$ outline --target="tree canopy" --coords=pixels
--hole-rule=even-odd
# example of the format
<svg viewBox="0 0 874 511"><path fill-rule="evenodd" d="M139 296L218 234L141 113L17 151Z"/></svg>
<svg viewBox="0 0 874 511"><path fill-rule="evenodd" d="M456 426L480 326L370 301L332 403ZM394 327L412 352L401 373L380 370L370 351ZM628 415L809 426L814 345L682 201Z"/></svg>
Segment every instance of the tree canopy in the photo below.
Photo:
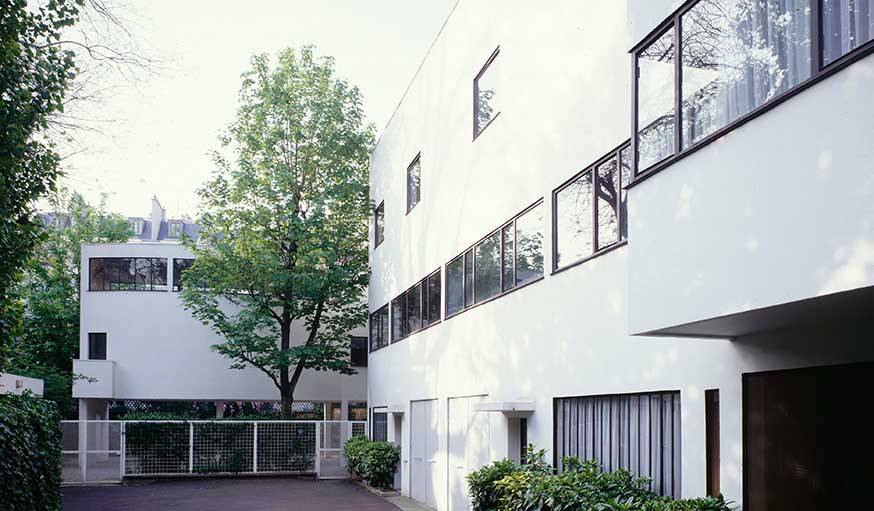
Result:
<svg viewBox="0 0 874 511"><path fill-rule="evenodd" d="M184 276L183 302L193 315L220 335L221 341L212 348L230 359L232 368L251 366L263 372L280 391L283 417L290 418L294 390L305 368L351 374L348 331L366 323L367 310L364 298L368 279L367 229L370 206L368 196L368 158L373 139L373 127L365 123L359 89L335 77L333 59L315 56L312 46L281 51L274 61L266 55L255 55L243 77L236 119L221 140L224 149L213 154L217 172L199 192L202 203L200 240L189 244L197 259Z"/></svg>

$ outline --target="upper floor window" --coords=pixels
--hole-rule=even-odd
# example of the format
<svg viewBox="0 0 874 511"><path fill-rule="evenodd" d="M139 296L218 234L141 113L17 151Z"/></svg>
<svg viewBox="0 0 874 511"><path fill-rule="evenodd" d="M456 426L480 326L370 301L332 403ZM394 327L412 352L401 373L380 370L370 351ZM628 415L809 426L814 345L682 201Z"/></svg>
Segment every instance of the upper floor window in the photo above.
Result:
<svg viewBox="0 0 874 511"><path fill-rule="evenodd" d="M426 327L439 322L441 318L440 314L441 306L441 292L440 271L438 270L433 273L396 297L391 303L392 325L392 342L398 341Z"/></svg>
<svg viewBox="0 0 874 511"><path fill-rule="evenodd" d="M390 335L389 312L388 305L385 305L370 315L370 351L374 351L388 345L390 341Z"/></svg>
<svg viewBox="0 0 874 511"><path fill-rule="evenodd" d="M477 303L483 302L519 286L538 279L543 276L543 203L541 200L484 238L473 247L446 264L446 315L451 316Z"/></svg>
<svg viewBox="0 0 874 511"><path fill-rule="evenodd" d="M374 209L374 248L380 245L384 239L384 200Z"/></svg>
<svg viewBox="0 0 874 511"><path fill-rule="evenodd" d="M89 291L167 291L167 258L89 258Z"/></svg>
<svg viewBox="0 0 874 511"><path fill-rule="evenodd" d="M179 238L183 232L183 223L179 221L169 221L168 224L168 238Z"/></svg>
<svg viewBox="0 0 874 511"><path fill-rule="evenodd" d="M107 333L88 333L88 360L106 360L107 356L106 352L107 344Z"/></svg>
<svg viewBox="0 0 874 511"><path fill-rule="evenodd" d="M407 213L420 202L421 170L421 152L414 159L407 168L406 178L407 184Z"/></svg>
<svg viewBox="0 0 874 511"><path fill-rule="evenodd" d="M355 367L367 367L367 337L357 336L352 336L350 339L350 351L351 365Z"/></svg>
<svg viewBox="0 0 874 511"><path fill-rule="evenodd" d="M564 267L587 258L617 244L627 238L627 192L623 189L630 180L630 149L628 144L614 151L597 163L583 171L553 192L553 198L555 210L553 270Z"/></svg>
<svg viewBox="0 0 874 511"><path fill-rule="evenodd" d="M183 274L193 263L195 259L173 258L173 283L172 290L177 292L183 290Z"/></svg>
<svg viewBox="0 0 874 511"><path fill-rule="evenodd" d="M474 139L500 114L500 105L497 89L499 74L497 59L501 48L497 48L491 55L474 79L473 93L474 103L474 112L473 119Z"/></svg>
<svg viewBox="0 0 874 511"><path fill-rule="evenodd" d="M142 235L144 227L144 221L141 219L132 219L129 221L133 235L138 236Z"/></svg>
<svg viewBox="0 0 874 511"><path fill-rule="evenodd" d="M686 4L656 32L635 48L634 104L637 174L665 166L659 164L721 135L765 110L769 106L788 97L788 93L841 67L832 65L834 61L852 62L842 57L858 49L873 51L874 0L697 0Z"/></svg>

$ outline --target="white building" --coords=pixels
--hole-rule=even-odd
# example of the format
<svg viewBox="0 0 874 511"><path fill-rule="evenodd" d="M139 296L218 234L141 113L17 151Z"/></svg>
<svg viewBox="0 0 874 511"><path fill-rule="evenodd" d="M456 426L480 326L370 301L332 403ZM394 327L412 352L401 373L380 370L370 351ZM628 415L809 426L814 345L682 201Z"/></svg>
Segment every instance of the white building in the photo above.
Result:
<svg viewBox="0 0 874 511"><path fill-rule="evenodd" d="M653 478L656 491L685 498L719 492L748 510L859 508L871 476L874 351L874 131L874 6L871 1L809 0L607 0L534 2L463 0L457 3L372 153L370 195L375 205L369 297L371 338L368 387L374 434L402 445L402 465L397 481L405 494L439 510L467 509L465 474L490 460L518 457L525 441L548 449L551 463L573 454Z"/></svg>
<svg viewBox="0 0 874 511"><path fill-rule="evenodd" d="M264 374L252 367L241 370L230 369L231 360L209 349L224 340L185 310L180 299L181 272L194 256L178 239L181 232L196 236L197 226L181 220L167 220L159 202L153 198L151 219L132 219L133 237L130 242L87 244L82 245L80 344L79 360L74 360L74 372L89 378L74 381L73 398L79 398L79 419L107 419L109 401L168 401L217 402L220 413L225 402L279 401L279 391ZM330 418L347 420L352 413L366 405L366 356L357 358L356 374L349 376L326 372L308 371L303 374L293 396L297 402L325 403L325 415ZM354 343L366 343L366 327L350 333ZM293 332L293 339L302 339L302 327ZM135 227L134 220L142 221Z"/></svg>

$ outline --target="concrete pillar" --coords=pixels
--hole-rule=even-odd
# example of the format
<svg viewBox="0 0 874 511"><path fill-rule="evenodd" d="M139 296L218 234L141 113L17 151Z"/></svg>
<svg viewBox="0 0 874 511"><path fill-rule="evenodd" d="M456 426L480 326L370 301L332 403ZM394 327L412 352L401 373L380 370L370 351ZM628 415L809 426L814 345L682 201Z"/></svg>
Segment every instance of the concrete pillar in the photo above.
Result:
<svg viewBox="0 0 874 511"><path fill-rule="evenodd" d="M346 400L342 400L341 403L341 420L349 420L348 409L348 401Z"/></svg>
<svg viewBox="0 0 874 511"><path fill-rule="evenodd" d="M78 434L78 462L80 470L80 476L83 482L86 481L87 473L87 457L86 452L88 448L87 425L86 421L89 416L89 405L91 400L87 399L79 399L79 413Z"/></svg>
<svg viewBox="0 0 874 511"><path fill-rule="evenodd" d="M215 402L216 412L216 418L219 419L223 418L226 406L226 405L225 401L217 401Z"/></svg>

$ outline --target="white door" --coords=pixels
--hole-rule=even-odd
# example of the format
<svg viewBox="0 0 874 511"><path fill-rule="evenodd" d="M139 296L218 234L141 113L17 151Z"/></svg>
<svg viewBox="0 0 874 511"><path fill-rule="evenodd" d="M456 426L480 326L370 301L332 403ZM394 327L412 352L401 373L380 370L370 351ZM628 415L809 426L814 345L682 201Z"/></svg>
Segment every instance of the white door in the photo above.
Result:
<svg viewBox="0 0 874 511"><path fill-rule="evenodd" d="M449 511L468 511L470 502L466 477L470 472L479 468L489 462L489 432L488 413L476 411L476 405L483 400L483 396L449 398L448 462L449 466L448 475Z"/></svg>
<svg viewBox="0 0 874 511"><path fill-rule="evenodd" d="M429 507L436 508L435 490L437 471L438 434L437 429L437 400L427 400L425 401L415 401L411 403L411 497Z"/></svg>

